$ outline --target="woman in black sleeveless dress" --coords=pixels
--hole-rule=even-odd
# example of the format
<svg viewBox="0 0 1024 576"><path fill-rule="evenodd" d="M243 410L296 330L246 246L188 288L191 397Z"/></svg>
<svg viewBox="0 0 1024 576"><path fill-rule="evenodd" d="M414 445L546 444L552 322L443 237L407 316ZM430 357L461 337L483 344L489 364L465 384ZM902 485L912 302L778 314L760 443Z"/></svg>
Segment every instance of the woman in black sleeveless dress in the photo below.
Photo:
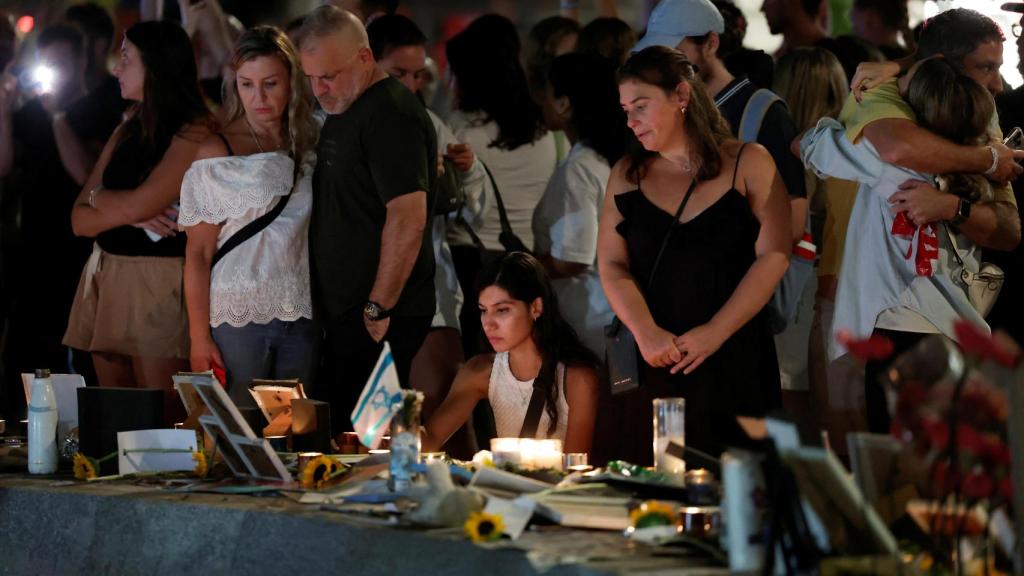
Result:
<svg viewBox="0 0 1024 576"><path fill-rule="evenodd" d="M686 397L686 445L717 454L738 437L737 415L759 416L780 405L780 381L773 340L762 310L788 266L790 222L787 198L770 192L776 169L768 152L757 144L742 145L734 139L682 52L655 46L633 55L620 71L620 101L627 113L629 126L644 148L620 161L613 169L601 219L599 237L599 268L604 288L615 313L635 335L643 360L640 391L614 399L625 421L620 424L615 451L620 457L647 464L652 460L651 400L660 397ZM664 241L664 253L655 271L655 261Z"/></svg>
<svg viewBox="0 0 1024 576"><path fill-rule="evenodd" d="M126 119L110 137L72 212L72 226L77 236L96 237L96 246L82 274L64 338L65 345L91 352L100 385L163 389L165 418L168 425L185 415L172 384L173 373L188 369L188 332L182 283L185 237L176 235L176 224L164 214L178 198L182 179L213 122L200 93L191 43L186 33L176 23L155 21L136 24L126 32L116 72L124 99L135 102Z"/></svg>

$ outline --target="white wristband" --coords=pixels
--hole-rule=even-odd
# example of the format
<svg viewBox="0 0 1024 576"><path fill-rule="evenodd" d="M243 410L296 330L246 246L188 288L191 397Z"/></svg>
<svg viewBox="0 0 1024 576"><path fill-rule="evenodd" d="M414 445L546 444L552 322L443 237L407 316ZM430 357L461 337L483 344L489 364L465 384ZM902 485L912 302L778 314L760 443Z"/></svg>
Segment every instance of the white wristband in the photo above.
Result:
<svg viewBox="0 0 1024 576"><path fill-rule="evenodd" d="M987 147L991 154L992 158L992 163L988 170L987 169L982 175L989 176L994 175L998 167L999 160L999 156L997 151L992 145Z"/></svg>

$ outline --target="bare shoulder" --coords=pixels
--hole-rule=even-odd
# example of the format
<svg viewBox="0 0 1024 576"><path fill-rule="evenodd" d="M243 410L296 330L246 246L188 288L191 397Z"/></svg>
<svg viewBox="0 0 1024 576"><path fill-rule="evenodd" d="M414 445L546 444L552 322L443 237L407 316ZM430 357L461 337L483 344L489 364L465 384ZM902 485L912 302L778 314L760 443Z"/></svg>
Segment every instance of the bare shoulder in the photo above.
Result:
<svg viewBox="0 0 1024 576"><path fill-rule="evenodd" d="M565 382L567 387L587 389L592 389L596 391L598 383L598 378L596 370L592 367L584 365L571 365L566 368Z"/></svg>
<svg viewBox="0 0 1024 576"><path fill-rule="evenodd" d="M616 162L611 171L607 187L607 194L616 195L636 189L636 184L629 181L628 174L632 161L628 156L624 156Z"/></svg>
<svg viewBox="0 0 1024 576"><path fill-rule="evenodd" d="M229 152L224 142L218 134L209 133L199 144L195 160L223 157L229 156Z"/></svg>
<svg viewBox="0 0 1024 576"><path fill-rule="evenodd" d="M199 122L192 122L184 125L177 133L175 137L194 143L200 144L210 137L215 132L209 123Z"/></svg>
<svg viewBox="0 0 1024 576"><path fill-rule="evenodd" d="M483 354L479 354L473 357L463 365L459 372L459 378L464 379L474 384L486 386L489 381L495 357L494 353L487 353Z"/></svg>
<svg viewBox="0 0 1024 576"><path fill-rule="evenodd" d="M746 193L744 182L758 181L762 179L773 180L775 171L775 162L765 147L755 142L749 142L745 143L738 140L729 140L722 147L722 161L723 171L731 173L735 166L737 171L736 177L737 188L741 188L740 192Z"/></svg>

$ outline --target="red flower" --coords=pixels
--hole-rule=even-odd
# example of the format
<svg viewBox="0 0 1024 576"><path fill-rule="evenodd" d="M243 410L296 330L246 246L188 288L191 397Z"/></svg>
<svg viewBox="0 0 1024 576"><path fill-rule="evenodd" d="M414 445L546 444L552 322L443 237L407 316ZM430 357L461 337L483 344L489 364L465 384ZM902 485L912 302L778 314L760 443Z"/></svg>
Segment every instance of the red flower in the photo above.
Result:
<svg viewBox="0 0 1024 576"><path fill-rule="evenodd" d="M940 497L945 496L953 491L959 482L960 476L959 471L951 469L948 461L944 460L935 464L932 476L934 492L933 496Z"/></svg>
<svg viewBox="0 0 1024 576"><path fill-rule="evenodd" d="M1011 343L1004 340L1000 341L996 338L985 333L972 323L966 320L960 320L955 323L954 330L957 343L967 353L976 355L983 359L989 359L1009 368L1015 367L1021 358L1020 350Z"/></svg>
<svg viewBox="0 0 1024 576"><path fill-rule="evenodd" d="M949 428L946 422L930 417L926 417L921 420L923 430L929 446L940 451L945 449L949 443Z"/></svg>
<svg viewBox="0 0 1024 576"><path fill-rule="evenodd" d="M965 476L962 485L962 492L965 497L972 499L988 498L994 491L995 487L995 483L993 479L989 474L975 470Z"/></svg>
<svg viewBox="0 0 1024 576"><path fill-rule="evenodd" d="M885 336L874 335L866 339L856 339L849 330L841 329L836 334L837 341L845 347L855 357L863 361L880 360L888 359L892 355L894 348L893 342Z"/></svg>
<svg viewBox="0 0 1024 576"><path fill-rule="evenodd" d="M1008 501L1012 502L1013 498L1013 487L1010 475L1007 475L999 481L999 486L998 491L1000 496L1001 496Z"/></svg>

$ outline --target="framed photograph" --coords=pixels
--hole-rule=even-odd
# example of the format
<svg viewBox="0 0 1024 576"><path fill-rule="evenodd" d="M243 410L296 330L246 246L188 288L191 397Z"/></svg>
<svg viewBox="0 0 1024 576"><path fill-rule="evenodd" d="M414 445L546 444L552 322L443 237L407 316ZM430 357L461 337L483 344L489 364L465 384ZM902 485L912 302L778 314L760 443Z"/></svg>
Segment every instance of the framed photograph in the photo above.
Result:
<svg viewBox="0 0 1024 576"><path fill-rule="evenodd" d="M194 390L198 404L192 409L209 411L198 418L198 422L211 438L218 451L222 454L229 467L236 476L275 481L292 481L291 476L278 456L266 440L256 435L244 419L235 404L217 381L210 374L188 374L175 382L183 399Z"/></svg>

